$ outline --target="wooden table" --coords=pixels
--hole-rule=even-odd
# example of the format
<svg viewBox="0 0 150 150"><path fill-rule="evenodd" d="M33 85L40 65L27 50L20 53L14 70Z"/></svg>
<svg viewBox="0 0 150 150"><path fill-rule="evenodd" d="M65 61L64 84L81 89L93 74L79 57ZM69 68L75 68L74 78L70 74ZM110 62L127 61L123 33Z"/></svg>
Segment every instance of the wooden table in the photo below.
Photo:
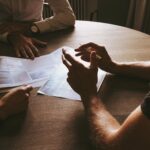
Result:
<svg viewBox="0 0 150 150"><path fill-rule="evenodd" d="M37 95L33 92L30 99L29 107L26 114L20 114L1 123L0 132L0 150L89 150L91 149L88 137L88 132L82 103L78 101L74 101L52 97ZM82 21L77 21L74 29L71 29L42 35L38 38L48 41L48 46L45 50L41 50L41 54L46 54L64 45L76 48L81 44L89 42L94 42L101 45L104 45L114 60L119 61L124 61L149 60L150 54L150 36L140 32L126 28L108 24L94 22ZM111 75L107 75L107 76L99 93L103 99L109 111L121 122L122 122L127 115L140 103L145 94L148 90L148 86L147 82ZM1 55L6 55L13 56L12 48L0 43Z"/></svg>

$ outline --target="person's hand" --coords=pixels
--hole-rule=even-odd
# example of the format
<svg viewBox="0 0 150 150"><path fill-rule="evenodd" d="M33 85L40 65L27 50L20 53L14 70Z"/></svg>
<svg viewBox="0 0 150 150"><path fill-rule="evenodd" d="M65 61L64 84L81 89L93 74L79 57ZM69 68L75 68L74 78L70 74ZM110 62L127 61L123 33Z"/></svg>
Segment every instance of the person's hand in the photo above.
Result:
<svg viewBox="0 0 150 150"><path fill-rule="evenodd" d="M0 99L0 119L5 119L9 117L10 116L14 115L23 111L27 109L29 96L30 94L31 89L32 91L32 86L28 85L26 86L18 87L11 90L5 95Z"/></svg>
<svg viewBox="0 0 150 150"><path fill-rule="evenodd" d="M1 24L0 25L0 34L2 34L8 32L8 33L17 32L24 33L24 32L29 30L30 23L15 22L5 22Z"/></svg>
<svg viewBox="0 0 150 150"><path fill-rule="evenodd" d="M99 67L103 70L108 72L112 72L113 67L115 66L115 62L113 62L106 50L105 47L97 45L98 44L92 43L89 43L85 44L74 50L77 52L76 56L81 56L81 60L82 59L85 61L90 61L90 55L92 51L95 51L97 56L96 59L98 66Z"/></svg>
<svg viewBox="0 0 150 150"><path fill-rule="evenodd" d="M95 51L94 53L93 51L90 56L90 61L91 63L89 67L86 67L82 64L76 60L70 55L68 54L63 50L63 52L62 59L64 64L68 69L69 71L67 80L70 85L74 91L76 91L80 96L84 98L87 97L93 96L97 94L97 89L96 85L97 81L97 70L98 72L97 66L95 61L96 55Z"/></svg>
<svg viewBox="0 0 150 150"><path fill-rule="evenodd" d="M25 58L34 59L34 58L39 56L39 50L38 48L42 47L40 48L46 47L47 43L36 39L35 38L27 37L19 33L13 33L8 35L8 40L9 42L13 47L15 51L17 57L21 57Z"/></svg>

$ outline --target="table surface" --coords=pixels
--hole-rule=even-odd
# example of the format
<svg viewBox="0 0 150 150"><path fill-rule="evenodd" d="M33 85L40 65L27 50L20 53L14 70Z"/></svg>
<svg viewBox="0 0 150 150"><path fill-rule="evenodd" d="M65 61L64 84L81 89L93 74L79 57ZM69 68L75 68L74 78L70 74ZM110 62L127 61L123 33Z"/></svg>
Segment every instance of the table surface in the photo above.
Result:
<svg viewBox="0 0 150 150"><path fill-rule="evenodd" d="M26 114L20 114L9 119L4 122L1 122L0 129L0 149L3 150L88 150L92 149L88 137L88 131L83 107L81 102L52 97L37 95L35 90L31 94L29 106ZM81 44L92 42L105 46L111 56L114 60L122 62L125 61L142 61L149 60L150 54L150 36L140 32L126 28L114 25L102 23L83 21L76 21L75 28L42 35L38 38L48 42L48 48L41 50L41 55L47 54L60 47L64 46L64 45L76 48ZM136 79L132 79L113 75L107 75L99 92L99 94L102 98L108 109L121 123L126 117L135 107L139 105L145 94L149 90L147 82ZM0 44L0 55L14 56L12 48L4 44Z"/></svg>

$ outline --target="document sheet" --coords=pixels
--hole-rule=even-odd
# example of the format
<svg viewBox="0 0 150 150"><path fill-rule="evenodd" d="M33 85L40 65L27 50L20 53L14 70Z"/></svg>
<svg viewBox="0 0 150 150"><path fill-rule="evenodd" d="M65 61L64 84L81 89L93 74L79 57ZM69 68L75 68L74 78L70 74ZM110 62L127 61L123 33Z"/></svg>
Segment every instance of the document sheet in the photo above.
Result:
<svg viewBox="0 0 150 150"><path fill-rule="evenodd" d="M68 70L64 64L63 64L61 59L62 53L62 48L59 49L51 54L51 56L56 57L57 55L57 59L55 59L55 64L56 64L51 71L51 73L49 77L49 80L39 89L38 93L47 95L52 96L60 97L62 98L66 98L74 100L80 100L80 96L75 92L74 91L70 86L67 81L67 76ZM99 69L98 72L98 80L97 85L98 91L103 81L106 74L107 73ZM79 61L83 63L84 63L85 66L90 65L90 64L83 61L78 57L75 57L75 53L73 49L69 47L64 47L64 49Z"/></svg>
<svg viewBox="0 0 150 150"><path fill-rule="evenodd" d="M25 84L28 84L43 80L47 80L49 77L51 73L54 68L55 64L51 62L53 62L53 58L51 58L51 54L50 54L39 57L38 57L33 60L25 59L10 57L0 56L0 88L8 88L18 86Z"/></svg>
<svg viewBox="0 0 150 150"><path fill-rule="evenodd" d="M44 84L39 85L42 86L37 93L44 94L51 96L54 96L71 99L76 100L80 100L80 96L75 92L72 89L68 83L66 79L67 79L67 75L68 71L66 67L62 62L62 49L64 49L69 53L76 59L81 62L85 65L89 65L90 64L86 62L81 60L80 57L75 57L75 52L73 48L68 47L64 46L64 47L58 49L51 53L50 54L38 57L33 60L17 58L12 57L0 56L0 89L13 87L22 85L27 84L32 84L37 82L46 83L43 85ZM100 70L98 72L98 80L97 85L98 89L99 89L102 83L106 73L104 71ZM44 80L46 82L40 82Z"/></svg>

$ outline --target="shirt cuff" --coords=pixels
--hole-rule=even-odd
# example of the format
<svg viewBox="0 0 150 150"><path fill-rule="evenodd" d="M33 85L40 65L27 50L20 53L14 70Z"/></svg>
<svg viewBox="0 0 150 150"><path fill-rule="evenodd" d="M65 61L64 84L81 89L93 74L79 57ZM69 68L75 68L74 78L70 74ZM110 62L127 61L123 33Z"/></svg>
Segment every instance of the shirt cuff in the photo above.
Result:
<svg viewBox="0 0 150 150"><path fill-rule="evenodd" d="M6 33L0 34L0 41L3 42L7 43L8 42L7 37L9 33L8 32L4 32Z"/></svg>
<svg viewBox="0 0 150 150"><path fill-rule="evenodd" d="M41 20L43 21L34 22L34 23L38 28L40 32L40 33L44 33L50 31L51 31L50 28L49 22L48 24L46 20Z"/></svg>

